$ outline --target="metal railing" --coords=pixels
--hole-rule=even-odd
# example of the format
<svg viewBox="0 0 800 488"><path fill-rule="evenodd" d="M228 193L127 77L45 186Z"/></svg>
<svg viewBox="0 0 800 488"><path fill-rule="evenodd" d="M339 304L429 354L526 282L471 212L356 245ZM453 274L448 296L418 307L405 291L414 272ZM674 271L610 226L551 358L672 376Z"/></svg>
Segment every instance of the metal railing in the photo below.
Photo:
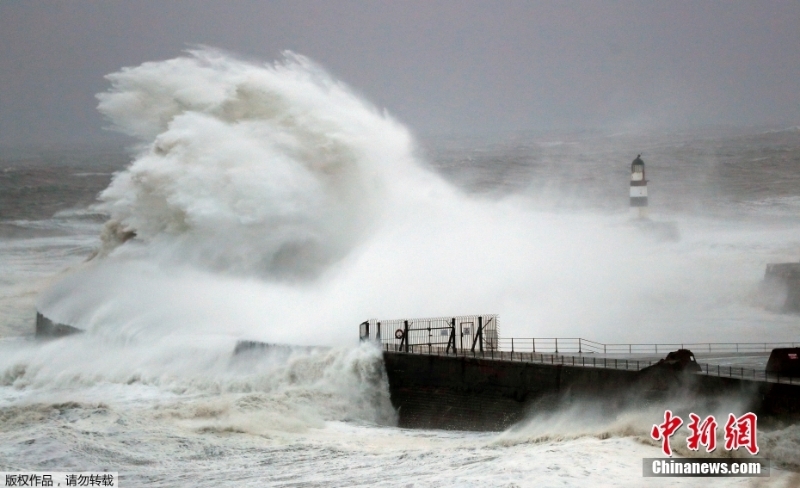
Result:
<svg viewBox="0 0 800 488"><path fill-rule="evenodd" d="M455 357L466 357L502 361L517 361L538 364L633 371L638 371L658 363L658 360L601 357L596 355L567 355L551 353L513 350L491 350L479 351L463 349L454 352L445 348L430 345L411 345L407 351L394 344L385 343L381 347L388 352ZM710 376L724 377L743 380L758 381L773 383L800 384L800 378L772 373L757 369L731 366L711 365L704 363L699 363L701 371L694 373Z"/></svg>
<svg viewBox="0 0 800 488"><path fill-rule="evenodd" d="M497 314L379 320L371 319L360 323L359 336L361 340L375 340L380 343L407 349L413 346L444 347L451 351L486 349L501 351L543 353L654 354L662 354L679 349L689 349L695 353L741 353L770 352L773 348L800 347L800 342L726 343L617 343L607 344L582 338L500 338Z"/></svg>
<svg viewBox="0 0 800 488"><path fill-rule="evenodd" d="M740 352L769 352L775 348L800 347L800 342L762 343L629 343L606 344L581 338L497 338L498 350L521 352L577 353L582 354L588 353L609 354L664 354L677 349L690 349L693 353Z"/></svg>

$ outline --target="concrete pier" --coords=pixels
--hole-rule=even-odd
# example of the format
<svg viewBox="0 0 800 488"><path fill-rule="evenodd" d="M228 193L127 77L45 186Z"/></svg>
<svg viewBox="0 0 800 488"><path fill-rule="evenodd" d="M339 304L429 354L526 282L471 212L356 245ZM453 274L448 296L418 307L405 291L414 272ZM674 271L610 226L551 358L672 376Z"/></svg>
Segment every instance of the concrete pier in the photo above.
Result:
<svg viewBox="0 0 800 488"><path fill-rule="evenodd" d="M606 344L581 338L503 338L499 336L498 316L493 314L416 319L368 320L359 324L360 341L370 341L382 349L393 405L398 409L400 425L406 427L476 430L502 430L533 412L545 411L578 402L612 413L628 408L659 406L667 408L697 404L699 411L710 410L709 406L726 398L760 415L773 416L800 416L800 378L765 371L772 349L800 347L800 343L744 343Z"/></svg>
<svg viewBox="0 0 800 488"><path fill-rule="evenodd" d="M668 409L697 405L697 411L706 411L721 401L730 401L761 416L800 419L800 378L766 372L766 363L771 350L782 347L800 347L799 343L604 344L580 338L549 338L503 339L498 336L497 315L470 316L380 321L371 319L360 324L360 340L371 341L382 349L392 404L398 410L400 427L489 431L503 430L533 413L550 411L574 404L589 405L602 412L615 413L628 408L660 406ZM240 340L233 352L233 360L268 351L288 356L295 351L318 349ZM59 337L83 331L72 326L57 323L37 312L36 337ZM669 351L691 348L696 359L692 370L659 362Z"/></svg>
<svg viewBox="0 0 800 488"><path fill-rule="evenodd" d="M507 355L486 356L412 353L385 351L383 355L389 382L392 404L398 409L400 426L410 428L425 428L491 431L503 430L531 413L544 412L578 402L589 404L603 411L620 411L626 408L662 404L667 408L675 408L670 399L679 400L681 405L694 402L700 405L707 405L723 397L735 399L761 416L800 416L800 378L774 377L743 368L729 367L716 369L707 365L702 373L691 373L652 368L642 371L649 362L618 359L601 362L588 360L583 356L531 355L529 360L523 356L511 361Z"/></svg>

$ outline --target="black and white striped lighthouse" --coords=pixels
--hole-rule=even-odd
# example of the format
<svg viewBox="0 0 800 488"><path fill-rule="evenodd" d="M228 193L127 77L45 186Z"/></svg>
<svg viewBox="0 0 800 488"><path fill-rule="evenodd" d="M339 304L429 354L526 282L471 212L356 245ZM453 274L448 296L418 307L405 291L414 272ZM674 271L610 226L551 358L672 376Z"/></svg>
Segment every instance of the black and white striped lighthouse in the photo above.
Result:
<svg viewBox="0 0 800 488"><path fill-rule="evenodd" d="M647 192L647 181L645 175L645 169L643 160L641 159L641 155L637 155L636 159L632 161L631 168L630 195L630 206L633 215L639 218L647 218L648 197Z"/></svg>

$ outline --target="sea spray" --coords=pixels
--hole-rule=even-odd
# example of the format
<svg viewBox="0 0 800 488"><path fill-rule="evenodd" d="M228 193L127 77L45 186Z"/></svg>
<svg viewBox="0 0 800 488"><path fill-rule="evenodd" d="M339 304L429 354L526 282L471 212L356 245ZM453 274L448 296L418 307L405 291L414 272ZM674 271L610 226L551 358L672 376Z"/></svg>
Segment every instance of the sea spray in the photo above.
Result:
<svg viewBox="0 0 800 488"><path fill-rule="evenodd" d="M325 426L326 421L352 421L373 424L394 425L396 416L390 404L385 372L380 352L372 344L362 344L358 347L309 350L293 350L288 354L263 351L243 357L232 357L232 349L216 343L194 343L178 340L167 343L114 345L97 337L82 335L43 345L0 343L0 387L11 387L4 393L13 395L15 404L39 405L46 410L47 405L63 403L79 391L84 402L114 405L136 403L159 398L163 406L158 408L158 415L191 420L195 428L232 428L253 433L269 430L294 430ZM18 417L12 408L1 415ZM176 395L182 396L182 401L172 402Z"/></svg>
<svg viewBox="0 0 800 488"><path fill-rule="evenodd" d="M400 181L414 171L411 138L405 128L356 97L343 83L336 81L304 57L288 53L284 61L273 64L253 64L208 48L172 60L145 64L108 75L112 88L99 96L99 110L110 119L113 128L138 138L144 147L128 169L117 175L100 197L98 208L110 214L110 223L121 232L133 233L147 246L136 251L171 263L186 262L218 271L290 278L314 276L350 251L366 235Z"/></svg>

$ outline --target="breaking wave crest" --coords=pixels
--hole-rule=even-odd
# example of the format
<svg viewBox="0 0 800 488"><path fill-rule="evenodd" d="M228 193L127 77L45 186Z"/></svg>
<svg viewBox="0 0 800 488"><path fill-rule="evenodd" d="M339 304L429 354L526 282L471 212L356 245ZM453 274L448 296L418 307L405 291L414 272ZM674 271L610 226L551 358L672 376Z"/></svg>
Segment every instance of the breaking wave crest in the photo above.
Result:
<svg viewBox="0 0 800 488"><path fill-rule="evenodd" d="M116 175L109 187L100 195L99 209L112 216L106 231L104 254L134 234L143 245L126 251L156 256L166 262L186 262L210 269L275 277L303 277L316 275L331 263L346 255L369 230L387 201L388 179L394 188L414 170L411 136L403 126L371 107L305 57L286 52L284 61L271 64L255 64L212 49L196 49L177 59L147 63L106 76L113 86L108 92L99 94L99 109L111 122L113 128L136 138L144 145L128 169Z"/></svg>
<svg viewBox="0 0 800 488"><path fill-rule="evenodd" d="M11 344L5 344L0 362L0 386L12 387L10 391L19 396L9 407L0 409L0 417L6 425L34 423L50 416L63 405L70 404L74 390L80 390L85 403L93 409L98 405L133 405L160 399L151 414L160 419L185 423L195 429L206 431L230 431L260 434L271 430L300 431L312 427L323 427L326 421L350 421L389 425L395 423L395 413L390 404L387 382L380 351L369 345L353 348L262 351L231 357L231 348L196 344L150 344L145 347L110 345L87 336L71 338L64 342L12 349ZM92 362L78 360L93 351L95 356Z"/></svg>

